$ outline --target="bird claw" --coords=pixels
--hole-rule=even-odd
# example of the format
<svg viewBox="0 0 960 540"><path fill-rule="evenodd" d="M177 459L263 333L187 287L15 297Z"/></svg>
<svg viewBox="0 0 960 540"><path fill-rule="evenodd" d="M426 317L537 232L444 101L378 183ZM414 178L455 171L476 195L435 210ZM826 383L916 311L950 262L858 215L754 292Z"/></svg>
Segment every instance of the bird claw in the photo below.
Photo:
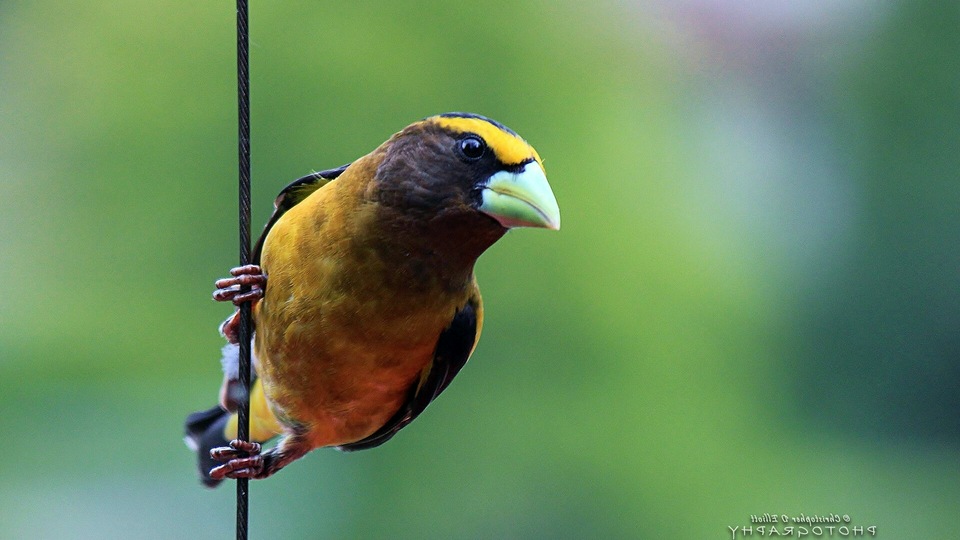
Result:
<svg viewBox="0 0 960 540"><path fill-rule="evenodd" d="M218 447L210 450L211 459L225 463L210 470L209 474L212 479L219 480L226 478L258 478L264 470L264 458L261 454L261 445L255 442L232 440L229 447Z"/></svg>
<svg viewBox="0 0 960 540"><path fill-rule="evenodd" d="M232 268L229 273L234 277L220 279L215 282L216 289L213 294L213 298L217 301L231 301L234 305L238 306L245 302L254 302L263 297L267 278L258 265L251 265Z"/></svg>

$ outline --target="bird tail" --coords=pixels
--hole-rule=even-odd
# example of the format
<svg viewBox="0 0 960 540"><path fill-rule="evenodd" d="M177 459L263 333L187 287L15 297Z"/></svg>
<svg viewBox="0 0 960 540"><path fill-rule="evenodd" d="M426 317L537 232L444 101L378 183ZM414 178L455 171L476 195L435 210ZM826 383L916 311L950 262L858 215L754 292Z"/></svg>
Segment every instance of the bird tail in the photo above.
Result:
<svg viewBox="0 0 960 540"><path fill-rule="evenodd" d="M197 454L197 462L201 481L206 487L214 488L222 481L210 477L209 470L221 464L210 457L210 451L215 448L229 445L229 441L237 438L238 417L236 413L227 411L218 405L209 409L192 413L186 418L184 443ZM250 440L261 443L267 442L283 430L267 405L261 381L257 379L251 389L250 398Z"/></svg>
<svg viewBox="0 0 960 540"><path fill-rule="evenodd" d="M206 410L192 413L186 418L184 442L189 448L197 453L199 474L202 483L208 487L215 487L221 482L210 477L209 470L220 464L210 457L210 450L217 447L226 446L228 442L225 436L225 428L231 415L218 405Z"/></svg>

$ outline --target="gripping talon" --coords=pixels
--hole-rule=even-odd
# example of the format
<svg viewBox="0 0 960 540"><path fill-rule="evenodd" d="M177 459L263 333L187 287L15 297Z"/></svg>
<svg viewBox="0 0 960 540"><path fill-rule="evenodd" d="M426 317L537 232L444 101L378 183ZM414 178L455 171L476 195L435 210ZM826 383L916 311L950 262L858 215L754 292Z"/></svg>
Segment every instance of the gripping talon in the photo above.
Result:
<svg viewBox="0 0 960 540"><path fill-rule="evenodd" d="M257 443L238 440L232 440L229 447L220 447L211 449L210 454L211 458L225 463L212 469L209 474L212 479L219 480L226 478L255 478L262 473L264 466L264 457L260 455L261 445Z"/></svg>
<svg viewBox="0 0 960 540"><path fill-rule="evenodd" d="M254 302L262 298L266 286L267 278L258 265L247 265L231 269L230 273L233 277L220 279L215 282L216 289L213 294L213 298L217 301L230 301L237 305L247 302Z"/></svg>
<svg viewBox="0 0 960 540"><path fill-rule="evenodd" d="M255 478L262 472L264 463L263 457L258 455L253 457L234 459L224 464L214 468L210 472L210 477L215 480L221 480L225 478Z"/></svg>
<svg viewBox="0 0 960 540"><path fill-rule="evenodd" d="M237 306L245 302L258 300L263 297L264 293L263 289L254 289L245 293L239 294L233 297L232 302Z"/></svg>
<svg viewBox="0 0 960 540"><path fill-rule="evenodd" d="M218 461L227 461L235 458L258 454L260 453L262 448L259 443L235 439L230 442L228 447L218 447L210 450L210 457Z"/></svg>
<svg viewBox="0 0 960 540"><path fill-rule="evenodd" d="M261 274L251 275L246 274L230 278L223 278L215 281L215 286L219 288L225 288L237 285L262 285L265 281L265 277Z"/></svg>
<svg viewBox="0 0 960 540"><path fill-rule="evenodd" d="M230 270L231 275L236 276L240 276L245 274L249 275L258 274L263 274L261 269L258 265L252 264L243 266L235 267Z"/></svg>

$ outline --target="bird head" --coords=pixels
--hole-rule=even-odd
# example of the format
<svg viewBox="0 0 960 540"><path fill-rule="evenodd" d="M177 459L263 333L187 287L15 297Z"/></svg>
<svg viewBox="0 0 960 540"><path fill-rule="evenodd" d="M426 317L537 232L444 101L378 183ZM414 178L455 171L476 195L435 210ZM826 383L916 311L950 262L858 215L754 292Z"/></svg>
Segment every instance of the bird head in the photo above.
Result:
<svg viewBox="0 0 960 540"><path fill-rule="evenodd" d="M558 230L560 226L559 206L546 178L541 159L536 150L516 133L500 123L478 115L463 113L449 113L431 117L407 127L395 135L380 148L385 153L378 168L375 181L381 203L398 208L420 220L472 224L502 233L514 227L534 227Z"/></svg>

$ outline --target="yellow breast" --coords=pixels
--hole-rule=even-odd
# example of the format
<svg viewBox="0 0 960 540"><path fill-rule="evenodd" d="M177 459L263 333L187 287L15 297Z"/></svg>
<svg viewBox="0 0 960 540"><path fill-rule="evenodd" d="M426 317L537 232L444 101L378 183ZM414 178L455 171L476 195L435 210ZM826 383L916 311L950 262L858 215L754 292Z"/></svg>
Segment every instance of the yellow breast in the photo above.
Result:
<svg viewBox="0 0 960 540"><path fill-rule="evenodd" d="M410 388L431 362L438 337L475 286L471 280L458 290L415 291L396 282L396 261L386 260L372 247L376 207L363 202L362 162L356 171L349 170L285 213L272 228L265 242L261 262L268 279L265 297L258 304L255 315L258 368L270 406L282 423L306 429L315 447L342 444L364 438L384 424L403 403Z"/></svg>

